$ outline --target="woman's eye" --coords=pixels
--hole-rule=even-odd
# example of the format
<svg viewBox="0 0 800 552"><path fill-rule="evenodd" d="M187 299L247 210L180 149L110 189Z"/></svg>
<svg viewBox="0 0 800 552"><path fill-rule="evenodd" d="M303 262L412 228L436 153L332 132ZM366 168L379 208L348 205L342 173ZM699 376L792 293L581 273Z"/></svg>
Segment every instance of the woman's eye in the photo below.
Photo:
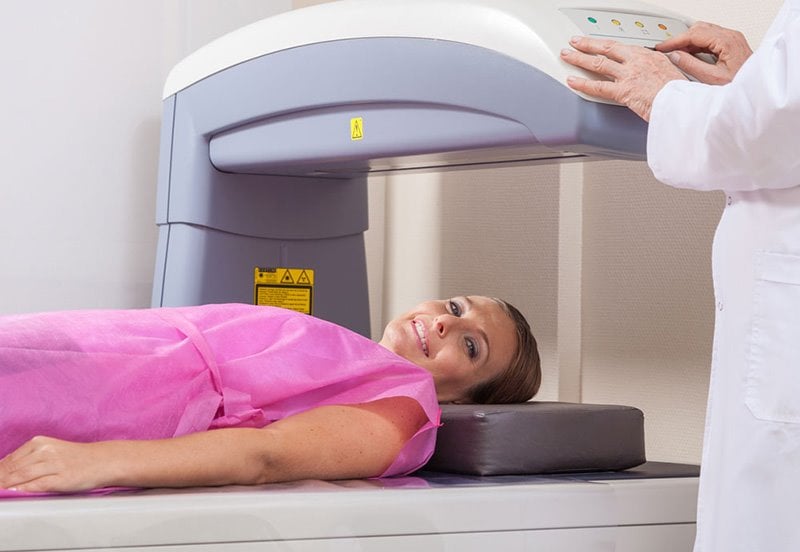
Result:
<svg viewBox="0 0 800 552"><path fill-rule="evenodd" d="M451 314L457 317L460 317L462 313L461 308L459 304L452 300L448 300L448 308Z"/></svg>
<svg viewBox="0 0 800 552"><path fill-rule="evenodd" d="M475 359L478 355L478 348L476 342L470 338L465 339L466 344L466 348L470 359Z"/></svg>

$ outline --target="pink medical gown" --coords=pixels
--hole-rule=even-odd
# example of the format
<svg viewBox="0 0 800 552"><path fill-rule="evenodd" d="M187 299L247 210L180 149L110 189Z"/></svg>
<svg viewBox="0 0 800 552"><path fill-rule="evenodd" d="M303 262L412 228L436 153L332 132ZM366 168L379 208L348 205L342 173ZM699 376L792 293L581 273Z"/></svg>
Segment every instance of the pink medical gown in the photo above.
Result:
<svg viewBox="0 0 800 552"><path fill-rule="evenodd" d="M234 427L258 427L317 406L360 403L388 397L405 396L415 399L426 412L429 421L407 443L384 476L408 473L423 465L432 454L440 413L431 374L374 342L344 328L304 314L277 308L231 304L165 309L73 311L0 317L0 459L36 434L77 441L166 438L211 429Z"/></svg>

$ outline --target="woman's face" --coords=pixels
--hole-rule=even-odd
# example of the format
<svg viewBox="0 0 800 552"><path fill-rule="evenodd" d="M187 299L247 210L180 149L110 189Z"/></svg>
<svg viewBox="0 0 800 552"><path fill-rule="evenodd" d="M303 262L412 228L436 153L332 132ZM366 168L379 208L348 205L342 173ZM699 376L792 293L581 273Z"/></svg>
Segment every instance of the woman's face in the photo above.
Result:
<svg viewBox="0 0 800 552"><path fill-rule="evenodd" d="M499 374L510 364L516 348L516 330L513 322L500 304L491 298L479 296L470 296L423 302L413 309L391 321L387 326L380 344L399 355L426 369L433 375L439 401L444 402L463 400L470 388Z"/></svg>

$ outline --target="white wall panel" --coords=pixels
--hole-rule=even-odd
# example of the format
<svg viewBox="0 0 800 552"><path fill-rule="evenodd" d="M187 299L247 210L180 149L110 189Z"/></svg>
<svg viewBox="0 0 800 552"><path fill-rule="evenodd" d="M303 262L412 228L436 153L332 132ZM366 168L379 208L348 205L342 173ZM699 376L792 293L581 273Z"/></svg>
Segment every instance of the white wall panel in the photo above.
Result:
<svg viewBox="0 0 800 552"><path fill-rule="evenodd" d="M3 132L0 136L0 162L4 168L0 181L0 313L92 307L148 307L156 243L155 196L162 85L169 69L184 56L215 37L250 22L291 8L290 0L142 0L137 2L97 0L33 0L25 2L2 2L4 27L0 37L4 86L0 88Z"/></svg>

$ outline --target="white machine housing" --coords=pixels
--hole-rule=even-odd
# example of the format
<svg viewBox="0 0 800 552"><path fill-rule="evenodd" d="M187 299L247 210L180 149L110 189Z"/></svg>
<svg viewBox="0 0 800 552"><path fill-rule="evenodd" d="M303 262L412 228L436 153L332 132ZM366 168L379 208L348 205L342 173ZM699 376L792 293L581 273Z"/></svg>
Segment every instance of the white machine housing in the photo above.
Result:
<svg viewBox="0 0 800 552"><path fill-rule="evenodd" d="M336 322L366 335L370 329L363 233L367 227L366 177L375 172L434 171L497 165L545 163L615 158L644 159L647 125L628 109L580 97L563 83L567 75L579 71L563 63L558 55L574 34L589 34L649 46L687 28L688 19L635 1L613 0L599 3L541 0L343 0L286 13L255 23L212 42L176 66L165 85L157 216L159 239L152 305L175 306L214 302L253 302L254 267L291 267L315 271L312 314Z"/></svg>
<svg viewBox="0 0 800 552"><path fill-rule="evenodd" d="M182 60L168 75L163 94L165 99L201 80L242 62L287 49L340 40L389 37L440 40L473 45L514 58L549 75L558 82L564 83L568 75L583 72L560 61L559 53L570 36L585 35L649 47L686 30L689 19L676 13L636 1L611 0L600 2L557 0L545 3L527 0L429 0L424 2L400 0L349 0L292 11L256 22L218 39Z"/></svg>

